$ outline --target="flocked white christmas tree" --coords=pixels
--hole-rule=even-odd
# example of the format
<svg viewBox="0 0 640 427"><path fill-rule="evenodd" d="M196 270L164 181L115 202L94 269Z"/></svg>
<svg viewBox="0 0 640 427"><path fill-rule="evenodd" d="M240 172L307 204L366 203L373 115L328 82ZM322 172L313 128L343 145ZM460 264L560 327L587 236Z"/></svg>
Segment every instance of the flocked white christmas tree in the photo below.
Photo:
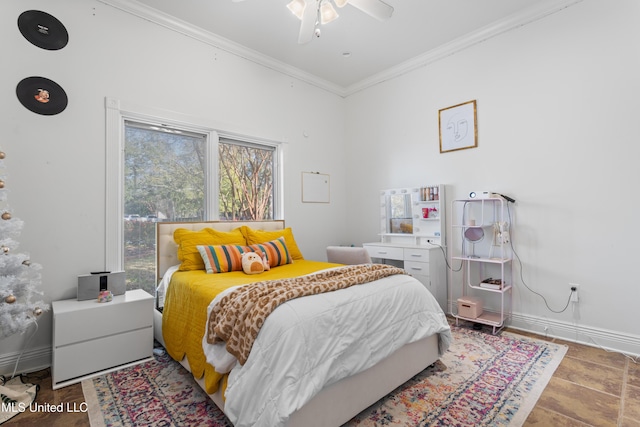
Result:
<svg viewBox="0 0 640 427"><path fill-rule="evenodd" d="M28 254L17 252L18 240L24 223L19 218L14 218L8 207L2 205L0 219L0 339L10 336L19 332L23 334L42 312L50 308L40 299L42 293L39 289L41 282L41 266L30 261ZM0 151L0 204L5 205L7 198L7 191L4 174L5 153Z"/></svg>

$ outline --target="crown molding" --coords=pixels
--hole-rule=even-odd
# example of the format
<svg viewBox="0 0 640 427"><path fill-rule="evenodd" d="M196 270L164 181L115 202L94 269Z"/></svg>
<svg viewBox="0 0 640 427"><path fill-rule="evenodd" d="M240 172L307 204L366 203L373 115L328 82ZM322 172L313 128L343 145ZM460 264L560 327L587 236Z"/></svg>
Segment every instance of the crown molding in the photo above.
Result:
<svg viewBox="0 0 640 427"><path fill-rule="evenodd" d="M198 27L192 25L175 17L133 0L98 0L99 2L156 24L236 56L297 79L330 92L343 96L344 87L340 86L268 56Z"/></svg>
<svg viewBox="0 0 640 427"><path fill-rule="evenodd" d="M289 76L342 97L346 97L368 88L426 66L487 40L554 14L582 1L583 0L546 0L535 4L531 7L490 25L484 27L416 57L381 72L375 74L347 87L340 86L321 78L210 32L133 0L97 0L102 3L136 16L244 59Z"/></svg>
<svg viewBox="0 0 640 427"><path fill-rule="evenodd" d="M440 60L453 55L463 50L510 31L544 18L578 3L584 0L547 0L508 17L463 36L379 73L373 75L345 88L343 96L348 96L380 83L390 80L412 71L429 65Z"/></svg>

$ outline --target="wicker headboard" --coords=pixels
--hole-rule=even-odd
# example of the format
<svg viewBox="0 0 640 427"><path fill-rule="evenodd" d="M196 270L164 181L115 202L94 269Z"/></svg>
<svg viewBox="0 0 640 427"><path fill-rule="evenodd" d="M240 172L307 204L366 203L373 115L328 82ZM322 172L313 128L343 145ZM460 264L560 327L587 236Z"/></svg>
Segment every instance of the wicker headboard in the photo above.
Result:
<svg viewBox="0 0 640 427"><path fill-rule="evenodd" d="M211 228L221 231L230 231L241 226L248 226L254 229L273 231L284 229L284 220L272 220L270 221L219 221L197 222L158 222L156 229L156 279L160 280L169 267L180 263L177 257L177 245L174 241L173 236L175 229L182 228L195 231L205 228Z"/></svg>

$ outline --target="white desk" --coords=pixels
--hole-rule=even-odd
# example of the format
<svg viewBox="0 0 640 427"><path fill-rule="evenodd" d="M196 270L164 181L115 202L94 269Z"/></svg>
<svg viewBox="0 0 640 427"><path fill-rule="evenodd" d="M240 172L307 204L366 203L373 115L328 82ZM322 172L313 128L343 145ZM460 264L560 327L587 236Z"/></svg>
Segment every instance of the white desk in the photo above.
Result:
<svg viewBox="0 0 640 427"><path fill-rule="evenodd" d="M441 307L446 313L447 301L447 291L445 255L439 246L422 246L399 243L391 243L376 242L362 244L367 250L371 258L381 260L381 262L396 265L403 268L410 274L421 282L434 296Z"/></svg>

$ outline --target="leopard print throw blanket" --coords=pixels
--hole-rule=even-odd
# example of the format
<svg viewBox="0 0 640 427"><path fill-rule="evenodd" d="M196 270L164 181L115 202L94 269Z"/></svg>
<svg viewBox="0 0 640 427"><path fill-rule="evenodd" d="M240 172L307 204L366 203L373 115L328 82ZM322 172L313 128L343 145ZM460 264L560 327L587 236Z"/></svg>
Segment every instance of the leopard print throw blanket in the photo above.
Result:
<svg viewBox="0 0 640 427"><path fill-rule="evenodd" d="M247 359L253 343L268 315L282 303L295 298L343 289L355 285L362 284L392 275L407 274L404 269L382 264L362 264L340 267L305 276L252 283L239 287L223 297L212 307L207 326L207 343L212 344L226 341L226 348L243 366Z"/></svg>

